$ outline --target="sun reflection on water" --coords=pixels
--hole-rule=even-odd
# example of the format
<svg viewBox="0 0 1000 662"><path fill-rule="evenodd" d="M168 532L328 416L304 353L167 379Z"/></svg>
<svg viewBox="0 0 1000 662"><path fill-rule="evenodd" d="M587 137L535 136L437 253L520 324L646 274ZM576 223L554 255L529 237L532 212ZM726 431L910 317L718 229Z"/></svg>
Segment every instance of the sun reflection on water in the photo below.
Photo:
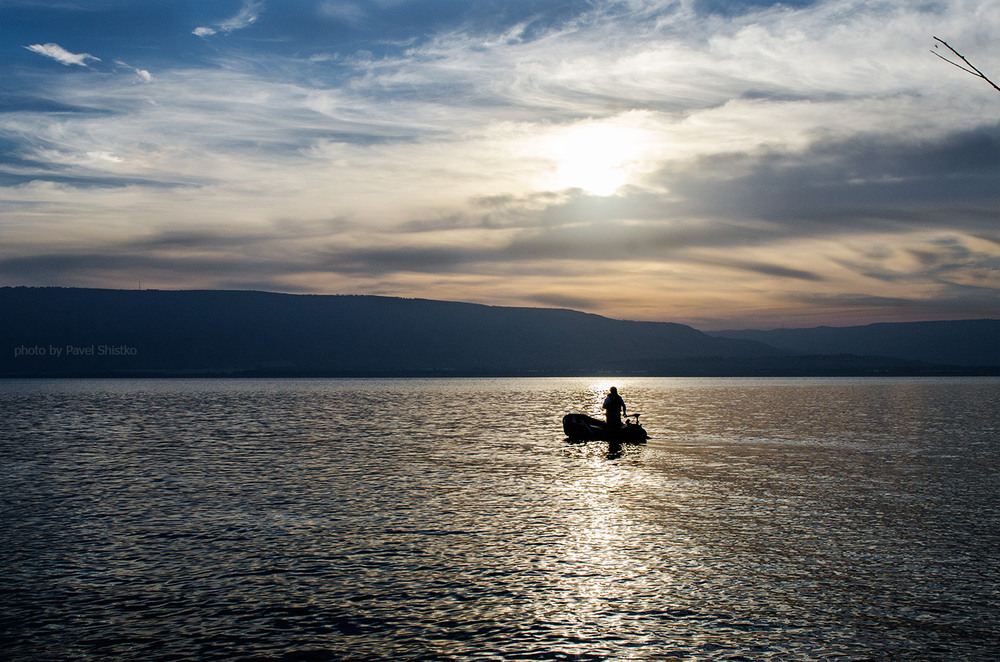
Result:
<svg viewBox="0 0 1000 662"><path fill-rule="evenodd" d="M825 383L567 378L558 380L389 380L52 382L8 385L0 415L12 436L3 447L5 524L18 544L0 549L8 631L26 634L4 650L5 659L227 660L232 659L551 659L978 659L997 642L995 583L982 580L995 558L996 525L981 514L996 512L997 383ZM610 455L608 442L565 443L558 412L596 409L612 384L648 418L651 442ZM948 658L920 655L926 650L948 651Z"/></svg>
<svg viewBox="0 0 1000 662"><path fill-rule="evenodd" d="M560 486L565 510L565 534L554 553L557 558L558 571L551 574L554 594L563 596L559 613L553 613L553 606L549 599L535 606L537 617L550 622L559 621L569 627L582 639L594 641L595 635L614 637L620 628L625 606L635 601L649 572L647 565L633 553L637 536L641 537L643 525L634 521L621 501L621 495L630 480L629 472L609 463L605 457L591 457L585 470Z"/></svg>

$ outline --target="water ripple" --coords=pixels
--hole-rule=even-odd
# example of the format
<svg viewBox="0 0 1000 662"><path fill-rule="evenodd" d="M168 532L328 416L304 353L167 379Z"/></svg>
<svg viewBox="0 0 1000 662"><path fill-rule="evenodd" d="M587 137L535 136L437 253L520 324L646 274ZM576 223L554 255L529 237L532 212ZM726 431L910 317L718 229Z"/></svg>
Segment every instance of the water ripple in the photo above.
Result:
<svg viewBox="0 0 1000 662"><path fill-rule="evenodd" d="M855 660L859 659L988 660L1000 658L998 443L997 380L624 380L618 383L630 403L640 403L654 439L610 454L607 444L567 444L558 423L565 411L595 412L605 381L541 380L62 381L10 382L0 406L1 533L17 544L2 547L0 643L8 660Z"/></svg>

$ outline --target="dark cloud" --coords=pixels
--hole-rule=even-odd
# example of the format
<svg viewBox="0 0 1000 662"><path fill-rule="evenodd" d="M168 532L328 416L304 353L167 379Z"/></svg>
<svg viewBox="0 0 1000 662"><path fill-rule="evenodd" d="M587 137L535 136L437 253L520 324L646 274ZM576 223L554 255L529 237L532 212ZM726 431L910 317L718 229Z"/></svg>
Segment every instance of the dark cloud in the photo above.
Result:
<svg viewBox="0 0 1000 662"><path fill-rule="evenodd" d="M823 294L810 292L793 292L785 294L789 299L809 306L846 311L880 311L898 319L923 320L957 318L970 319L975 317L997 318L996 292L992 289L971 287L953 284L942 288L932 296L892 297L860 293Z"/></svg>
<svg viewBox="0 0 1000 662"><path fill-rule="evenodd" d="M585 227L558 228L540 232L524 230L518 238L501 245L485 247L472 244L448 247L401 247L370 249L330 249L316 266L323 271L354 275L379 276L396 272L442 273L481 272L487 267L533 262L532 269L547 269L552 263L563 261L588 262L596 265L604 262L635 260L667 260L679 263L711 265L786 279L816 282L824 280L822 274L776 264L735 259L720 259L689 255L685 250L694 247L719 247L715 237L740 235L732 226L718 227L706 223L699 234L691 229L650 225L638 227L615 223Z"/></svg>
<svg viewBox="0 0 1000 662"><path fill-rule="evenodd" d="M714 264L718 266L725 266L730 268L773 277L780 279L801 280L815 282L821 282L828 279L815 272L785 267L780 265L755 262L748 262L739 260L725 261L714 260L710 261L701 259L695 261L701 264Z"/></svg>
<svg viewBox="0 0 1000 662"><path fill-rule="evenodd" d="M1000 125L990 125L967 131L955 132L935 140L916 141L889 135L863 135L844 139L819 141L803 152L771 152L714 156L700 160L693 168L662 173L663 181L684 198L669 210L678 215L756 219L777 223L788 236L890 231L928 227L953 227L972 231L996 226L1000 213Z"/></svg>
<svg viewBox="0 0 1000 662"><path fill-rule="evenodd" d="M142 237L103 245L99 249L54 251L0 258L0 276L12 282L58 283L79 281L98 274L109 274L112 280L119 274L146 274L150 277L161 274L183 274L187 276L217 277L220 282L243 282L243 278L260 279L264 282L276 282L285 276L315 269L320 260L317 249L310 251L289 249L282 251L279 245L290 237L278 231L234 233L205 230L169 230Z"/></svg>
<svg viewBox="0 0 1000 662"><path fill-rule="evenodd" d="M61 282L99 273L113 274L122 272L139 273L169 272L191 274L225 274L235 271L258 274L268 268L266 264L255 264L250 261L224 257L212 258L184 256L166 257L146 253L124 254L111 251L49 253L0 259L0 272L9 280L40 282Z"/></svg>
<svg viewBox="0 0 1000 662"><path fill-rule="evenodd" d="M974 257L973 251L955 239L943 239L932 243L935 250L920 250L912 249L908 251L925 269L935 269L944 270L967 265Z"/></svg>
<svg viewBox="0 0 1000 662"><path fill-rule="evenodd" d="M416 272L437 273L454 271L459 265L475 261L482 251L475 249L458 249L432 247L424 248L351 249L331 251L315 265L324 271L343 274L375 276L396 272Z"/></svg>
<svg viewBox="0 0 1000 662"><path fill-rule="evenodd" d="M132 240L120 247L121 251L130 254L142 254L158 250L197 249L201 251L240 248L260 243L267 240L264 236L242 233L238 235L232 234L221 234L203 230L169 230L153 236Z"/></svg>
<svg viewBox="0 0 1000 662"><path fill-rule="evenodd" d="M135 186L150 188L178 188L192 186L191 182L162 181L144 178L132 177L117 177L97 174L89 176L84 174L63 174L56 171L50 166L26 171L10 170L5 170L5 166L31 165L33 168L39 165L30 161L11 159L5 162L0 158L0 186L12 186L41 181L67 185L81 189L94 189L121 188Z"/></svg>
<svg viewBox="0 0 1000 662"><path fill-rule="evenodd" d="M900 252L915 261L916 267L903 269L894 260L896 253L892 251L868 253L862 260L834 260L841 266L867 278L889 283L930 283L960 288L963 293L975 291L990 291L996 293L992 285L1000 281L1000 257L971 249L965 241L956 237L947 237L927 242L919 248L906 248Z"/></svg>

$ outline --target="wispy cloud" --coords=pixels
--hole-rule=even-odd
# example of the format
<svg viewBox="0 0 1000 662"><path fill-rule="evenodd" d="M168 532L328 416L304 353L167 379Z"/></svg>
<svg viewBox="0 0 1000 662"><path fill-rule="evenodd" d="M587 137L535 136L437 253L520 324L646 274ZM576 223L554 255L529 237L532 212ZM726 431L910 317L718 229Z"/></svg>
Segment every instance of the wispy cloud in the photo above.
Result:
<svg viewBox="0 0 1000 662"><path fill-rule="evenodd" d="M152 80L152 76L149 71L132 66L120 60L116 60L115 64L130 70L134 72L139 79L144 82L149 82Z"/></svg>
<svg viewBox="0 0 1000 662"><path fill-rule="evenodd" d="M327 17L357 27L362 25L366 18L366 13L360 6L355 3L344 0L324 0L318 5L318 10L321 16Z"/></svg>
<svg viewBox="0 0 1000 662"><path fill-rule="evenodd" d="M65 65L70 65L87 66L87 60L99 61L101 59L87 53L73 53L54 43L48 43L44 44L35 44L24 47L29 50L51 58Z"/></svg>
<svg viewBox="0 0 1000 662"><path fill-rule="evenodd" d="M197 27L193 32L196 36L207 37L216 34L219 32L229 33L246 28L255 23L258 19L263 9L264 3L260 0L244 0L243 4L239 12L233 16L214 25L214 27Z"/></svg>

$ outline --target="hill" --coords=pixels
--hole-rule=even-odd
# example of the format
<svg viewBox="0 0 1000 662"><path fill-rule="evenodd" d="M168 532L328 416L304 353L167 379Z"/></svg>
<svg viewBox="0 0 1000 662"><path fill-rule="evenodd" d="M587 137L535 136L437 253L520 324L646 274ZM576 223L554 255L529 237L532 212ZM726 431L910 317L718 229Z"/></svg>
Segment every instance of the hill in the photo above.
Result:
<svg viewBox="0 0 1000 662"><path fill-rule="evenodd" d="M856 355L892 357L905 360L957 366L1000 366L1000 320L992 319L903 323L880 323L862 326L844 327L825 327L794 329L721 331L709 333L715 337L758 341L798 355Z"/></svg>
<svg viewBox="0 0 1000 662"><path fill-rule="evenodd" d="M299 376L421 376L630 375L707 376L988 374L1000 373L997 338L998 321L931 323L924 325L874 325L864 332L848 329L721 332L710 335L681 324L623 321L570 310L484 306L476 304L371 296L294 295L247 291L181 291L0 287L0 376L276 375Z"/></svg>
<svg viewBox="0 0 1000 662"><path fill-rule="evenodd" d="M199 374L390 375L492 375L629 373L663 369L701 359L750 360L785 353L753 341L714 338L681 324L620 321L568 310L498 307L461 303L369 296L292 295L245 291L149 291L0 287L0 375Z"/></svg>

